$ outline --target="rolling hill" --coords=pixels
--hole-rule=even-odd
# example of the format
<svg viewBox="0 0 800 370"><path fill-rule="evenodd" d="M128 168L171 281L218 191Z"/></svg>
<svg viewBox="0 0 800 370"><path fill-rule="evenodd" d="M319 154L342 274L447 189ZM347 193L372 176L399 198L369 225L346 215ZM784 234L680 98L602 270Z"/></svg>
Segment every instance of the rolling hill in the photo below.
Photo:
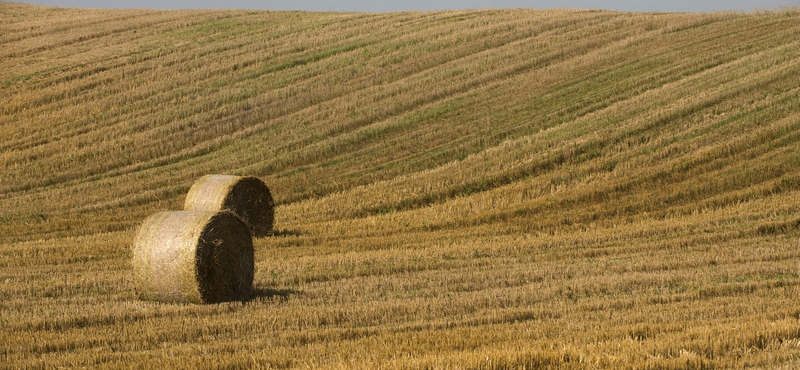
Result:
<svg viewBox="0 0 800 370"><path fill-rule="evenodd" d="M595 10L487 10L378 13L337 13L207 10L111 10L44 7L0 2L0 170L0 368L263 368L638 369L795 368L800 361L800 11L695 14L631 13ZM192 182L208 173L258 176L268 184L277 203L274 235L255 240L255 296L252 300L214 305L183 305L138 301L131 274L131 245L138 224L155 211L179 209Z"/></svg>

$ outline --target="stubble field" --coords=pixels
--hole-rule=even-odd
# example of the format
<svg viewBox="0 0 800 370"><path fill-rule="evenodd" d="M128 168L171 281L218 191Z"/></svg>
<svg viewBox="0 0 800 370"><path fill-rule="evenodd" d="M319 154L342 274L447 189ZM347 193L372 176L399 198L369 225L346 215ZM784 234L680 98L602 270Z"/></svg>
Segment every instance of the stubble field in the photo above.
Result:
<svg viewBox="0 0 800 370"><path fill-rule="evenodd" d="M236 11L83 10L0 3L0 368L188 368L710 369L721 368L790 369L800 365L800 11L793 9L761 13L669 14L573 10L489 10L385 13L336 13ZM138 301L131 273L131 247L137 226L153 212L180 208L194 180L211 173L259 176L269 185L277 204L274 236L255 239L255 296L249 301L207 305Z"/></svg>

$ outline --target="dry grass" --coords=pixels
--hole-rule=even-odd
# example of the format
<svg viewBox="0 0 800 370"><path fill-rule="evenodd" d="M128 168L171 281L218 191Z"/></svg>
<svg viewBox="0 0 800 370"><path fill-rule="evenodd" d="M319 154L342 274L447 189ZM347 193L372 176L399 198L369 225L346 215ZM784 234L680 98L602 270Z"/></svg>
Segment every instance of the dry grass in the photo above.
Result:
<svg viewBox="0 0 800 370"><path fill-rule="evenodd" d="M0 199L0 366L15 368L91 367L98 368L275 368L628 369L791 368L800 362L800 252L800 87L800 12L793 10L747 14L671 14L554 10L494 10L371 14L225 11L77 10L0 3ZM254 297L247 301L205 305L141 302L131 275L131 244L143 219L161 210L179 209L193 181L208 173L253 174L269 185L276 205L274 236L255 240Z"/></svg>

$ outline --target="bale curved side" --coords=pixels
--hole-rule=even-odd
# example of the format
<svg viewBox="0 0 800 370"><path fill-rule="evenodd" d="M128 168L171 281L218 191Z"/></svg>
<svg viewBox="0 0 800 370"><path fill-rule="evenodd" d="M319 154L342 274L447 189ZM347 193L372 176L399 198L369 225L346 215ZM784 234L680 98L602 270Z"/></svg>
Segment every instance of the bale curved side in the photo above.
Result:
<svg viewBox="0 0 800 370"><path fill-rule="evenodd" d="M135 239L132 262L137 289L141 299L167 302L210 303L247 299L251 295L254 270L252 238L246 225L234 214L227 212L176 211L157 213L147 218L140 227Z"/></svg>
<svg viewBox="0 0 800 370"><path fill-rule="evenodd" d="M269 189L261 180L255 177L245 177L226 175L207 175L202 177L193 184L188 193L184 205L184 210L213 211L228 210L238 215L248 226L254 236L259 237L267 235L272 231L274 220L274 202Z"/></svg>

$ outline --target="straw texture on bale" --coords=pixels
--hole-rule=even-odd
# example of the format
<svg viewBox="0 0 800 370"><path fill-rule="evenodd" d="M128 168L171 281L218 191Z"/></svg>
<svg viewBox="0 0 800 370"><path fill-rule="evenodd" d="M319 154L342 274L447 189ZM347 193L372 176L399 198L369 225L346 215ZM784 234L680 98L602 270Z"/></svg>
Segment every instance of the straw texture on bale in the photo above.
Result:
<svg viewBox="0 0 800 370"><path fill-rule="evenodd" d="M248 226L254 236L259 237L267 235L271 232L274 220L274 202L268 187L259 179L255 177L245 177L226 175L207 175L202 177L194 183L187 194L183 210L208 211L215 211L228 210L238 215Z"/></svg>
<svg viewBox="0 0 800 370"><path fill-rule="evenodd" d="M134 242L133 258L132 263L140 299L166 302L209 303L244 300L251 296L254 273L254 254L252 240L249 230L239 217L229 212L174 211L157 213L147 218L140 227Z"/></svg>

